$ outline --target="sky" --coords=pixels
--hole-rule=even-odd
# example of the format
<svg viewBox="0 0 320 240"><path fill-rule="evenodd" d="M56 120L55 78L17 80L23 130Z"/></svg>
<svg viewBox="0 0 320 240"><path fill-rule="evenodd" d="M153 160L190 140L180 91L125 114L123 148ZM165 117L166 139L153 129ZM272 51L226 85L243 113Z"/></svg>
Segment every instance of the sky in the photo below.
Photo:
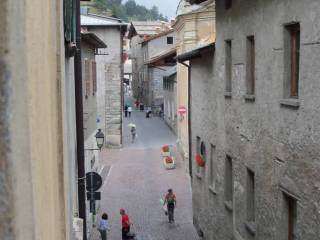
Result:
<svg viewBox="0 0 320 240"><path fill-rule="evenodd" d="M170 19L175 18L176 10L178 4L180 0L135 0L135 1L137 4L147 6L145 7L150 8L154 5L158 7L159 8L159 12L166 16Z"/></svg>

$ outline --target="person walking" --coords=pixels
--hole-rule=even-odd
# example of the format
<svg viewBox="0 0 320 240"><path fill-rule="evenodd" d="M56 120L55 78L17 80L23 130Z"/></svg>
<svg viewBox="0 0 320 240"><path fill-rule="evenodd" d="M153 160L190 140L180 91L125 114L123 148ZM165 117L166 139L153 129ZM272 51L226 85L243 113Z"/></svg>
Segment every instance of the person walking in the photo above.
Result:
<svg viewBox="0 0 320 240"><path fill-rule="evenodd" d="M134 143L136 136L136 127L132 126L131 129L132 143Z"/></svg>
<svg viewBox="0 0 320 240"><path fill-rule="evenodd" d="M128 105L125 105L124 109L125 115L126 118L128 114Z"/></svg>
<svg viewBox="0 0 320 240"><path fill-rule="evenodd" d="M122 224L122 240L127 240L128 238L128 236L127 236L130 231L130 222L128 214L127 215L124 209L120 209L121 220Z"/></svg>
<svg viewBox="0 0 320 240"><path fill-rule="evenodd" d="M132 107L130 105L128 108L128 112L129 118L131 117Z"/></svg>
<svg viewBox="0 0 320 240"><path fill-rule="evenodd" d="M166 194L164 204L167 204L168 215L169 223L175 222L174 221L174 209L176 206L176 198L175 194L174 194L172 189L168 189L168 193Z"/></svg>
<svg viewBox="0 0 320 240"><path fill-rule="evenodd" d="M98 230L100 233L101 239L103 240L107 240L107 231L111 230L110 229L108 223L108 215L107 213L103 213L101 217L101 219L99 223Z"/></svg>

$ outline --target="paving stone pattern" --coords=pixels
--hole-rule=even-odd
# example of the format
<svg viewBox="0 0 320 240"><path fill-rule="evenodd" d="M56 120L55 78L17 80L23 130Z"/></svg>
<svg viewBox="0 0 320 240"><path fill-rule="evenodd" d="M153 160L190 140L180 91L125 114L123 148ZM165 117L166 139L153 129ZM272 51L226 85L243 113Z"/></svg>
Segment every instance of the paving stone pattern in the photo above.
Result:
<svg viewBox="0 0 320 240"><path fill-rule="evenodd" d="M173 170L165 170L162 163L160 148L165 143L174 145L175 141L175 137L161 119L157 117L146 119L143 112L134 111L132 115L131 119L124 119L124 126L131 122L136 123L138 137L135 143L130 143L130 128L124 127L124 149L112 149L101 152L103 163L111 168L102 189L101 212L108 212L111 226L111 230L108 234L108 240L121 240L121 229L119 209L123 208L128 212L130 219L133 224L133 229L137 234L139 240L196 240L198 237L192 223L192 208L190 182L184 167L180 159L177 159L177 167ZM165 216L159 200L166 192L168 188L173 188L177 196L177 208L175 212L175 224L169 224L166 216ZM96 233L94 239L100 239ZM172 153L176 156L176 152Z"/></svg>

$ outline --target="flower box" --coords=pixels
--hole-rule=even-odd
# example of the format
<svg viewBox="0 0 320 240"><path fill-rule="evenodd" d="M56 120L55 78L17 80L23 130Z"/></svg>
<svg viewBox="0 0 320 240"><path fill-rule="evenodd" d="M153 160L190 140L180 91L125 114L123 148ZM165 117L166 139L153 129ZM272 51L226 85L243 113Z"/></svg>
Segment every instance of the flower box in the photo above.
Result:
<svg viewBox="0 0 320 240"><path fill-rule="evenodd" d="M166 145L162 146L162 152L170 152L170 148L169 145Z"/></svg>
<svg viewBox="0 0 320 240"><path fill-rule="evenodd" d="M167 157L163 157L163 162L166 169L171 169L175 168L175 161L174 157L170 156L165 156Z"/></svg>
<svg viewBox="0 0 320 240"><path fill-rule="evenodd" d="M200 154L196 154L195 159L196 162L199 167L204 167L205 166L205 162L203 158Z"/></svg>

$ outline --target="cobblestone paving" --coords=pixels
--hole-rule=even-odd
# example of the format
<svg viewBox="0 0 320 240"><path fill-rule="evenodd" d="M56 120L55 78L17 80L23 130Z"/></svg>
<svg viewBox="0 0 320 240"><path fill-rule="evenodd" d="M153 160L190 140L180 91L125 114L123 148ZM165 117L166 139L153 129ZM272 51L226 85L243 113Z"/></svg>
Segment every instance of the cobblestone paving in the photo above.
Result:
<svg viewBox="0 0 320 240"><path fill-rule="evenodd" d="M165 170L163 166L160 151L161 146L166 143L175 144L175 137L166 126L160 118L155 117L150 119L146 119L143 113L134 111L131 119L125 119L124 122L125 127L130 121L137 125L137 131L138 137L135 143L130 143L130 135L129 128L124 127L124 149L119 149L107 150L101 153L105 166L111 166L109 174L102 188L101 212L108 212L111 226L111 230L108 234L108 240L121 240L120 219L119 209L123 208L128 212L130 219L133 224L133 229L137 234L139 240L196 240L198 238L192 223L192 215L191 194L189 180L183 164L180 159L177 159L177 167L173 170ZM160 199L166 192L168 188L173 188L177 196L177 207L175 213L175 224L169 224L160 204ZM94 240L98 240L100 238L95 234Z"/></svg>

